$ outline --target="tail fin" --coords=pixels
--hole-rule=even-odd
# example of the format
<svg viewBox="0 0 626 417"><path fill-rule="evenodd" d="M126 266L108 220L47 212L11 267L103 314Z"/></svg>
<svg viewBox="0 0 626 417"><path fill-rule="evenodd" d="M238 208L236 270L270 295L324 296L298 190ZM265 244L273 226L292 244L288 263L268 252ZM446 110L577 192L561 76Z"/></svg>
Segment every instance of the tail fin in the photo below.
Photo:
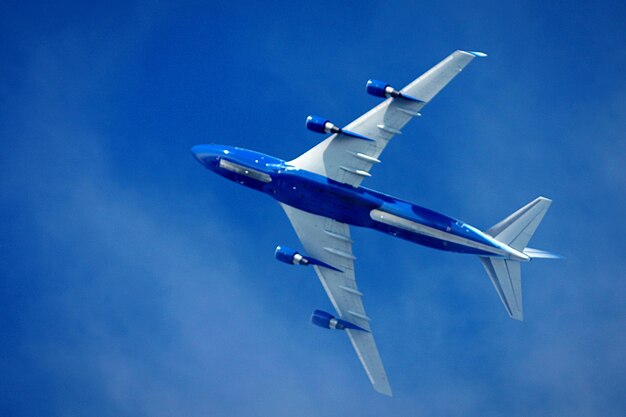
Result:
<svg viewBox="0 0 626 417"><path fill-rule="evenodd" d="M537 249L525 248L551 204L551 200L544 197L539 197L534 200L489 229L485 232L503 243L518 251L523 252L531 258L559 258L559 256ZM523 312L521 279L520 262L512 260L494 257L481 257L480 259L489 276L509 315L514 319L523 320Z"/></svg>

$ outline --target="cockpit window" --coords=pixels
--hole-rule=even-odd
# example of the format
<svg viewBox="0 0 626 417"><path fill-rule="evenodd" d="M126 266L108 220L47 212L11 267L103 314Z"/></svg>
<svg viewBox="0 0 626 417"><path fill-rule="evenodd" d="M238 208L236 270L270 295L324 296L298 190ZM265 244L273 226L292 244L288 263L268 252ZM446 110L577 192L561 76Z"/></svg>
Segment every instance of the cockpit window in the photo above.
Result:
<svg viewBox="0 0 626 417"><path fill-rule="evenodd" d="M219 162L219 167L251 178L265 183L268 183L272 181L271 177L267 174L235 163L222 158L221 158Z"/></svg>

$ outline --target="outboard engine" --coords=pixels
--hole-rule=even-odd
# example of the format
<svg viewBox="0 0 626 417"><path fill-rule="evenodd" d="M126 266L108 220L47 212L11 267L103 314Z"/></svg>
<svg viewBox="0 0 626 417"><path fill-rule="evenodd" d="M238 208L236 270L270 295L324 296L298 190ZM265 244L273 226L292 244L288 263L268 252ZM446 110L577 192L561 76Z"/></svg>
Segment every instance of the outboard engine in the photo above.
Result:
<svg viewBox="0 0 626 417"><path fill-rule="evenodd" d="M374 96L384 98L392 97L397 98L402 98L413 101L419 102L423 102L423 101L411 96L404 94L397 90L387 83L383 81L371 79L367 81L366 88L367 93Z"/></svg>
<svg viewBox="0 0 626 417"><path fill-rule="evenodd" d="M350 329L365 331L366 330L354 324L344 320L336 318L329 313L321 310L315 310L312 314L311 319L312 323L317 326L329 329L335 329L339 330Z"/></svg>

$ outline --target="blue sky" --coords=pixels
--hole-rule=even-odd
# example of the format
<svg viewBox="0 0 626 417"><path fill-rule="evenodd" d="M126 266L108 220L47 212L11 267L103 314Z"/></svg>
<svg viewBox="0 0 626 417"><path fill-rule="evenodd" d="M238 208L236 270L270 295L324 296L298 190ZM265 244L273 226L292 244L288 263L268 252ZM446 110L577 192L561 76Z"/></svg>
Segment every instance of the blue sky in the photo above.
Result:
<svg viewBox="0 0 626 417"><path fill-rule="evenodd" d="M625 294L626 130L626 7L623 2L379 2L196 2L42 3L6 1L0 11L0 338L0 415L15 416L133 415L328 416L332 415L483 416L623 416L626 412L626 311ZM396 397L389 399L373 392L346 337L310 325L311 310L332 308L312 270L279 264L272 257L276 244L298 247L297 238L276 202L206 172L189 154L191 145L212 142L236 145L291 159L323 139L303 128L307 114L323 114L344 125L378 102L363 91L367 78L381 78L401 87L456 49L483 50L490 57L472 62L391 145L366 185L459 218L484 229L540 194L555 201L531 244L566 255L565 262L536 262L523 268L526 322L510 321L479 262L471 257L438 252L365 230L353 230L358 279Z"/></svg>

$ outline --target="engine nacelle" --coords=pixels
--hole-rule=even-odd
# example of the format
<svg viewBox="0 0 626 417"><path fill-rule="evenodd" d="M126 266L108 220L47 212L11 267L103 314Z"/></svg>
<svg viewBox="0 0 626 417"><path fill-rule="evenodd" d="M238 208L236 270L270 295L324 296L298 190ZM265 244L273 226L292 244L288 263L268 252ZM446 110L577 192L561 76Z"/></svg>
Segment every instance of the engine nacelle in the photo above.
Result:
<svg viewBox="0 0 626 417"><path fill-rule="evenodd" d="M288 247L282 246L277 246L275 250L275 258L279 261L289 264L298 265L315 265L323 267L334 270L339 272L343 272L343 271L313 257L305 256L301 254L295 250Z"/></svg>
<svg viewBox="0 0 626 417"><path fill-rule="evenodd" d="M385 82L378 80L371 79L367 81L366 88L367 93L374 96L384 98L391 96L395 92L398 97L399 92Z"/></svg>
<svg viewBox="0 0 626 417"><path fill-rule="evenodd" d="M329 133L340 133L342 130L327 119L317 116L309 115L306 120L306 125L307 129L315 132L324 134Z"/></svg>
<svg viewBox="0 0 626 417"><path fill-rule="evenodd" d="M307 129L315 132L324 134L328 133L337 134L341 134L352 137L369 141L373 141L374 140L360 134L343 129L338 127L328 120L324 118L317 116L309 115L306 120L306 125Z"/></svg>
<svg viewBox="0 0 626 417"><path fill-rule="evenodd" d="M369 79L366 85L366 90L368 94L378 97L385 98L391 97L398 98L403 98L409 100L418 102L422 102L422 101L411 96L404 94L397 90L387 83L379 80Z"/></svg>
<svg viewBox="0 0 626 417"><path fill-rule="evenodd" d="M286 247L282 246L277 246L275 253L275 258L280 261L289 264L309 265L309 261L299 253L293 249Z"/></svg>
<svg viewBox="0 0 626 417"><path fill-rule="evenodd" d="M329 329L335 329L339 330L350 329L365 331L366 330L354 324L344 320L336 318L331 314L321 310L315 310L312 314L311 319L312 323L317 326Z"/></svg>

